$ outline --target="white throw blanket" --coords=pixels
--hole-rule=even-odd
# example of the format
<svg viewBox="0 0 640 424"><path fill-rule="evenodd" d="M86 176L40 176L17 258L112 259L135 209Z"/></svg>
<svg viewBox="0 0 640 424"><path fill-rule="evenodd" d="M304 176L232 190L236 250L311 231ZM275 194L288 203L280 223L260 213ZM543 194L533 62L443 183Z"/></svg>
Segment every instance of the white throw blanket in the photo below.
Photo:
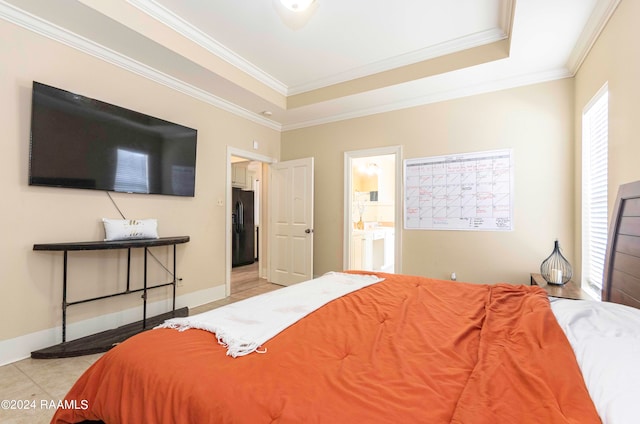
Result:
<svg viewBox="0 0 640 424"><path fill-rule="evenodd" d="M383 280L373 275L360 275L331 272L318 278L253 297L190 317L169 319L157 328L172 328L182 331L193 328L209 331L216 334L219 343L228 348L227 355L234 357L246 355L258 350L262 344L307 315L333 300L347 294Z"/></svg>

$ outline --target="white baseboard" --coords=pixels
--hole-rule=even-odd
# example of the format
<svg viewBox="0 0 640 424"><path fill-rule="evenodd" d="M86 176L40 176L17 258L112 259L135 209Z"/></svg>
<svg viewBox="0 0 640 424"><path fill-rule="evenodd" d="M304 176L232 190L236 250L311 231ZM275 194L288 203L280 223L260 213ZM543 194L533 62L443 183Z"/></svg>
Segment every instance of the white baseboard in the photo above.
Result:
<svg viewBox="0 0 640 424"><path fill-rule="evenodd" d="M31 352L61 343L62 339L62 329L60 325L56 327L47 329L10 339L0 341L0 366L5 365L29 357ZM142 316L142 304L141 306L69 324L66 330L67 340L72 340L106 330L119 327L128 323L139 321ZM225 284L211 288L190 293L176 297L176 309L187 307L192 308L221 299L225 297ZM147 304L147 316L151 317L171 310L171 299L164 300Z"/></svg>

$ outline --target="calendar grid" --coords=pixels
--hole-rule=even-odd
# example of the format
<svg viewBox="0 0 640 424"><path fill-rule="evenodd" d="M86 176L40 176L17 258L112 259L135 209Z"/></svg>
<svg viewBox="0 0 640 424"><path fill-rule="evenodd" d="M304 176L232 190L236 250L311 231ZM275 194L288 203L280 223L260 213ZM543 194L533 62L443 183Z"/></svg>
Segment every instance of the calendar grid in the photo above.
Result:
<svg viewBox="0 0 640 424"><path fill-rule="evenodd" d="M411 159L404 160L405 190L404 229L466 230L513 231L513 163L511 150L494 151Z"/></svg>

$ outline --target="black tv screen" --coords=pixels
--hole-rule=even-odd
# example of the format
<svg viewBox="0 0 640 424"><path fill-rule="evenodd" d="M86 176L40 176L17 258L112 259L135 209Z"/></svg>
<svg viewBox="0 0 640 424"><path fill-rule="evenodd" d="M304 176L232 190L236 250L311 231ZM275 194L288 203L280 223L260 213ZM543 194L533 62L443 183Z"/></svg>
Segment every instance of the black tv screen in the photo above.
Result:
<svg viewBox="0 0 640 424"><path fill-rule="evenodd" d="M29 185L92 189L122 192L194 196L197 130L33 81L29 177Z"/></svg>

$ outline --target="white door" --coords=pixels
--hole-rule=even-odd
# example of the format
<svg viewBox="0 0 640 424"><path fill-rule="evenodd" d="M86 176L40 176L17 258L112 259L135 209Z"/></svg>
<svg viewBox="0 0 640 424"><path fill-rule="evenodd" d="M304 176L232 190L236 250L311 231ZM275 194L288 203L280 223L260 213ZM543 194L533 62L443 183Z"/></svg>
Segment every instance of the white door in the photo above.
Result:
<svg viewBox="0 0 640 424"><path fill-rule="evenodd" d="M270 192L269 201L270 215L269 235L270 281L276 284L289 285L313 279L313 210L314 164L313 157L295 160L282 162L270 165Z"/></svg>

